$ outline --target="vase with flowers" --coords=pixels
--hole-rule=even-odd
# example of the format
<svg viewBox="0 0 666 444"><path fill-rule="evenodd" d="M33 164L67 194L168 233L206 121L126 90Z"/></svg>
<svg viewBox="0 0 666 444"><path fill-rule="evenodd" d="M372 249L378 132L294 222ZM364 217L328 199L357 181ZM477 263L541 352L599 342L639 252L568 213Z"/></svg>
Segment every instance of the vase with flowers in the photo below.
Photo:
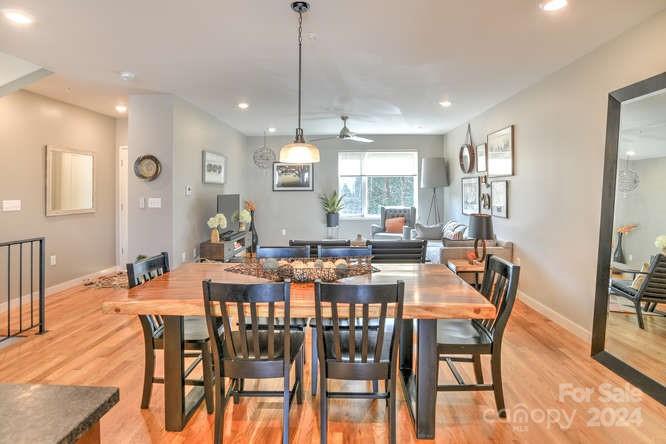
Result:
<svg viewBox="0 0 666 444"><path fill-rule="evenodd" d="M613 261L615 262L624 264L626 261L623 249L623 239L625 235L627 235L639 226L636 224L628 224L619 227L616 231L617 233L617 241L615 250L613 254Z"/></svg>
<svg viewBox="0 0 666 444"><path fill-rule="evenodd" d="M220 230L227 228L227 220L223 213L219 213L214 216L208 219L207 224L211 230L210 237L210 243L220 243Z"/></svg>
<svg viewBox="0 0 666 444"><path fill-rule="evenodd" d="M258 237L255 224L255 216L256 206L255 202L247 200L249 201L245 201L245 210L249 211L250 215L250 225L249 230L251 234L252 240L250 251L252 254L256 253L256 249L258 244Z"/></svg>
<svg viewBox="0 0 666 444"><path fill-rule="evenodd" d="M246 209L241 209L238 213L234 215L234 221L235 221L239 223L239 231L246 231L247 227L247 225L251 223L252 217L250 212Z"/></svg>
<svg viewBox="0 0 666 444"><path fill-rule="evenodd" d="M666 235L661 235L656 238L655 242L655 246L661 250L662 254L666 255Z"/></svg>

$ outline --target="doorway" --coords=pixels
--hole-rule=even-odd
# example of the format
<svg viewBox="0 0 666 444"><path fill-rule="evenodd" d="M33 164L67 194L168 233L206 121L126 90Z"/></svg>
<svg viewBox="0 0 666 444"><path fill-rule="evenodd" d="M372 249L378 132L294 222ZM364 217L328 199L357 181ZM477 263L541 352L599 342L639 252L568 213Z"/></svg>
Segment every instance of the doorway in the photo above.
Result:
<svg viewBox="0 0 666 444"><path fill-rule="evenodd" d="M127 253L128 251L128 176L129 172L128 167L128 146L120 146L118 157L118 196L117 209L118 219L117 223L118 229L117 262L118 266L123 267L128 261Z"/></svg>

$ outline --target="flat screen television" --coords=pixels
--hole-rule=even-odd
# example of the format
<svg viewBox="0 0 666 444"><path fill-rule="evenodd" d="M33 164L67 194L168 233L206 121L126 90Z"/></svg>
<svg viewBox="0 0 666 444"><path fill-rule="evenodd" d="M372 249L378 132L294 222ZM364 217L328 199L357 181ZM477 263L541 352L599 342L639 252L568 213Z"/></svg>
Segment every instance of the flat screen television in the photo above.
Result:
<svg viewBox="0 0 666 444"><path fill-rule="evenodd" d="M240 209L240 194L224 194L217 196L217 212L224 214L227 219L227 228L222 231L233 230L233 232L239 232L239 225L238 221L234 221L234 215L237 215Z"/></svg>

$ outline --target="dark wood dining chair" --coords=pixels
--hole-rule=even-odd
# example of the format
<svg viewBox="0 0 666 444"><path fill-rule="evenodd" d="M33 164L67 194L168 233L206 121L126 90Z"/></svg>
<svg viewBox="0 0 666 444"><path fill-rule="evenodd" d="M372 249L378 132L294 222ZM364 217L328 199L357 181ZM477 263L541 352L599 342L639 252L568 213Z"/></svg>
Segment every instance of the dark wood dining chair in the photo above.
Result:
<svg viewBox="0 0 666 444"><path fill-rule="evenodd" d="M285 246L258 246L256 252L256 258L274 258L278 259L283 258L310 258L310 245L304 245L302 246L289 247Z"/></svg>
<svg viewBox="0 0 666 444"><path fill-rule="evenodd" d="M364 247L340 247L318 245L317 257L320 258L335 257L339 258L350 257L355 257L372 256L373 252L372 247L368 246Z"/></svg>
<svg viewBox="0 0 666 444"><path fill-rule="evenodd" d="M493 391L499 415L503 419L506 415L502 384L501 367L501 354L502 338L516 298L520 267L496 256L489 255L486 259L484 276L480 292L496 307L496 318L486 320L459 320L451 319L437 321L437 344L438 361L446 362L458 384L437 385L437 391ZM476 384L467 384L454 364L457 362L472 362L474 367ZM481 355L491 355L492 384L484 384L481 361ZM459 355L471 355L471 357Z"/></svg>
<svg viewBox="0 0 666 444"><path fill-rule="evenodd" d="M225 406L229 397L283 397L283 426L282 443L289 443L289 412L295 395L298 404L303 403L302 382L304 333L300 331L293 331L289 328L276 329L275 316L276 308L284 310L285 325L290 325L290 283L250 284L244 285L236 284L214 283L209 280L203 282L204 302L208 332L213 339L212 346L215 358L215 423L214 442L218 444L223 442L223 426ZM245 391L238 382L245 379L266 379L269 378L283 378L283 391ZM263 309L267 314L267 330L262 330L258 328L259 319L258 314ZM290 389L290 369L295 362L296 376L293 387ZM225 377L230 378L230 389L225 393ZM246 313L249 313L250 329L246 327Z"/></svg>
<svg viewBox="0 0 666 444"><path fill-rule="evenodd" d="M396 403L396 374L404 294L404 282L398 281L394 284L355 285L315 283L315 298L317 330L318 356L320 367L320 423L321 443L327 443L328 398L385 399L389 410L389 443L396 443L397 408ZM328 379L345 380L383 380L387 383L385 392L334 392L328 390ZM361 329L343 329L340 325L343 316L352 325L360 320ZM324 310L331 311L332 329L325 328ZM370 328L371 319L377 321L379 326L375 329ZM394 314L392 318L387 318L389 311Z"/></svg>
<svg viewBox="0 0 666 444"><path fill-rule="evenodd" d="M204 316L184 316L184 346L186 358L195 358L186 370L183 376L187 385L203 385L208 413L212 413L214 408L213 399L214 384L213 380L212 359L209 343L209 337ZM160 377L155 377L155 350L164 350L164 324L160 315L139 315L144 339L144 354L145 362L144 369L143 390L140 408L145 409L149 407L153 383L164 383L164 379ZM169 272L169 262L168 253L162 252L161 254L126 265L128 277L129 288L135 287ZM202 362L203 372L203 380L191 380L186 377Z"/></svg>
<svg viewBox="0 0 666 444"><path fill-rule="evenodd" d="M639 328L645 329L642 313L641 303L645 303L645 311L654 311L658 303L666 303L666 256L662 254L658 254L652 259L648 272L635 271L636 275L644 274L644 279L639 289L632 287L633 280L611 280L610 294L620 296L630 300L634 305L636 311Z"/></svg>
<svg viewBox="0 0 666 444"><path fill-rule="evenodd" d="M366 244L372 248L373 259L373 263L426 263L427 240L369 240Z"/></svg>
<svg viewBox="0 0 666 444"><path fill-rule="evenodd" d="M357 257L366 257L372 255L372 247L358 247L328 246L318 245L317 250L317 258L334 258ZM316 331L317 327L315 318L310 318L309 325L312 330L311 339L311 350L312 360L310 365L311 385L311 393L314 397L317 392L318 362L316 358L317 354L317 350ZM341 319L340 324L340 328L349 329L349 324L347 319ZM332 322L330 318L324 319L324 327L328 329L332 328ZM373 390L378 392L378 382L373 380ZM377 323L371 323L370 328L377 328Z"/></svg>
<svg viewBox="0 0 666 444"><path fill-rule="evenodd" d="M346 247L350 246L350 240L327 239L323 240L290 240L289 243L290 246L303 246L310 245L310 257L316 257L318 253L318 246L329 247Z"/></svg>

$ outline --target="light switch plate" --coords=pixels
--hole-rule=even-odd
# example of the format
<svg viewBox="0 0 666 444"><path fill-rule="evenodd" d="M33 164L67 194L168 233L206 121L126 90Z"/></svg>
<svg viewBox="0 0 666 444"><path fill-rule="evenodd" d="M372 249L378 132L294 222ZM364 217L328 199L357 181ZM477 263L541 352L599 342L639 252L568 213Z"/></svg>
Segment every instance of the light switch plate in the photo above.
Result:
<svg viewBox="0 0 666 444"><path fill-rule="evenodd" d="M185 191L185 195L187 196L191 196L192 194L192 187L190 185L186 185Z"/></svg>
<svg viewBox="0 0 666 444"><path fill-rule="evenodd" d="M144 209L145 207L145 198L141 197L139 200L139 208Z"/></svg>
<svg viewBox="0 0 666 444"><path fill-rule="evenodd" d="M161 198L149 198L148 201L148 207L151 208L161 208L162 206Z"/></svg>
<svg viewBox="0 0 666 444"><path fill-rule="evenodd" d="M2 203L2 211L6 212L15 211L20 211L21 209L21 200L3 200Z"/></svg>

